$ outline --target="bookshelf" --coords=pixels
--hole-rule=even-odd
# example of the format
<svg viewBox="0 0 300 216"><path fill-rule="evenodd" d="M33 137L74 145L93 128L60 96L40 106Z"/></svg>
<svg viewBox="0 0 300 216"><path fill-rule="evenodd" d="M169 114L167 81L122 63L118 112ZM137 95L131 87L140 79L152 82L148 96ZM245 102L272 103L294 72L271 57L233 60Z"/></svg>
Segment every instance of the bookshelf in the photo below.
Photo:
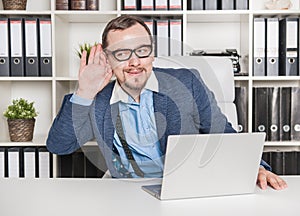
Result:
<svg viewBox="0 0 300 216"><path fill-rule="evenodd" d="M79 66L79 59L76 55L75 51L80 43L86 42L93 43L101 40L102 31L107 22L113 18L125 14L152 17L173 17L182 19L183 29L183 54L186 55L194 49L219 49L236 48L241 56L241 70L250 75L234 77L236 86L246 86L248 96L248 127L251 131L253 108L252 110L253 87L289 87L293 86L300 87L300 76L294 77L256 77L252 75L253 37L253 21L254 17L264 16L269 17L275 16L284 17L292 15L299 17L300 13L299 0L293 0L293 7L289 10L265 10L262 1L249 0L249 10L187 10L187 0L183 0L183 9L168 11L126 11L121 9L121 0L110 1L104 0L99 0L99 11L70 11L55 10L55 0L28 0L26 11L5 11L0 0L0 16L5 17L25 17L32 16L50 17L52 22L52 46L53 66L52 77L0 77L0 90L1 94L0 107L0 114L4 111L13 98L24 97L30 101L34 101L39 115L36 119L34 138L32 142L24 143L13 143L9 141L9 137L6 119L1 114L0 119L0 146L13 146L17 145L40 146L45 145L47 134L53 120L58 112L64 95L73 92L77 85L77 74ZM300 142L266 142L265 149L300 150ZM55 157L54 159L54 177L55 175Z"/></svg>

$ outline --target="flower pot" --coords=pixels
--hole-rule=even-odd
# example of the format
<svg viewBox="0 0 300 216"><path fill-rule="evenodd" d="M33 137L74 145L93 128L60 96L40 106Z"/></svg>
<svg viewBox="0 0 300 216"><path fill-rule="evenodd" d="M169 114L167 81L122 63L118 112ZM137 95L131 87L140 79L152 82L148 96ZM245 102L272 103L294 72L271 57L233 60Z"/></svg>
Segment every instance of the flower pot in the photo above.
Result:
<svg viewBox="0 0 300 216"><path fill-rule="evenodd" d="M9 131L10 136L10 140L13 142L22 142L31 141L33 138L34 127L35 123L35 119L7 119Z"/></svg>
<svg viewBox="0 0 300 216"><path fill-rule="evenodd" d="M26 8L27 0L2 0L3 4L4 10L26 10Z"/></svg>

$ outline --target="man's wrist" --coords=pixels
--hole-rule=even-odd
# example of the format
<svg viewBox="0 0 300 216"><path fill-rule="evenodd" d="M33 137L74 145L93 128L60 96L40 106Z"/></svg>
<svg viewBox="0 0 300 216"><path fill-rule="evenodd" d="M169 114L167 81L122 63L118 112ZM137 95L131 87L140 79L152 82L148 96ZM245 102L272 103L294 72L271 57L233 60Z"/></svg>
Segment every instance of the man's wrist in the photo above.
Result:
<svg viewBox="0 0 300 216"><path fill-rule="evenodd" d="M76 94L76 92L75 92L70 99L70 102L73 103L80 105L86 106L90 106L92 104L93 100L94 99L90 99L84 98Z"/></svg>

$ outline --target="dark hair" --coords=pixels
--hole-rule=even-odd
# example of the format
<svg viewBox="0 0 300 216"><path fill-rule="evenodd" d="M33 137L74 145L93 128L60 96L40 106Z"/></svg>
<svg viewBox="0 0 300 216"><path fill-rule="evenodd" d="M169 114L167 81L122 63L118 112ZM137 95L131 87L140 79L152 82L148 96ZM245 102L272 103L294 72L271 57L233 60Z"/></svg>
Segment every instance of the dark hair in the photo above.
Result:
<svg viewBox="0 0 300 216"><path fill-rule="evenodd" d="M123 15L122 15L110 21L106 26L103 32L102 37L102 48L104 49L108 46L107 37L109 31L114 30L124 30L131 27L136 24L139 24L143 26L149 35L150 37L151 43L153 42L151 32L148 27L141 18L135 16Z"/></svg>

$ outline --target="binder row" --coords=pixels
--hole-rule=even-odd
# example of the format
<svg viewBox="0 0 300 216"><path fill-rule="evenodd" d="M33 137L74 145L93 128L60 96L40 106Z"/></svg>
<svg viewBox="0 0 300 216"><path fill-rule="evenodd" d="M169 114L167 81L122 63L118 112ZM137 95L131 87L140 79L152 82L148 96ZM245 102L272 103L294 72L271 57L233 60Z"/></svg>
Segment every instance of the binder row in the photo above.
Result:
<svg viewBox="0 0 300 216"><path fill-rule="evenodd" d="M254 18L254 22L253 59L253 76L298 76L299 74L299 17L289 17L283 18L273 17L271 18Z"/></svg>
<svg viewBox="0 0 300 216"><path fill-rule="evenodd" d="M28 18L30 17L22 18L8 18L0 17L0 33L1 37L0 44L0 76L17 76L21 77L26 76L52 76L52 51L51 22L50 18Z"/></svg>
<svg viewBox="0 0 300 216"><path fill-rule="evenodd" d="M99 8L99 1L97 0L56 0L56 10L98 10Z"/></svg>
<svg viewBox="0 0 300 216"><path fill-rule="evenodd" d="M190 10L246 10L249 8L248 4L248 0L188 0L187 3L187 8ZM182 0L122 0L122 9L125 10L182 10Z"/></svg>
<svg viewBox="0 0 300 216"><path fill-rule="evenodd" d="M266 132L266 140L271 141L286 141L290 140L295 141L300 141L300 87L271 87L267 88L253 88L253 132Z"/></svg>
<svg viewBox="0 0 300 216"><path fill-rule="evenodd" d="M144 18L144 20L146 24L149 28L151 32L151 33L154 37L155 43L155 56L181 56L183 51L181 50L183 49L182 42L182 20L180 19L164 19L148 18Z"/></svg>
<svg viewBox="0 0 300 216"><path fill-rule="evenodd" d="M247 88L245 87L235 87L235 98L234 103L236 106L238 122L238 131L239 133L243 133L248 132L248 97Z"/></svg>
<svg viewBox="0 0 300 216"><path fill-rule="evenodd" d="M53 162L52 154L47 151L46 147L0 147L0 178L17 178L21 177L30 178L49 178L53 177L53 173L52 160Z"/></svg>
<svg viewBox="0 0 300 216"><path fill-rule="evenodd" d="M250 7L249 6L248 0L188 0L188 9L193 10L246 10Z"/></svg>
<svg viewBox="0 0 300 216"><path fill-rule="evenodd" d="M300 173L300 152L298 151L283 151L285 152L277 151L271 151L269 152L264 152L262 157L267 163L271 165L272 169L273 172L279 175L299 175Z"/></svg>
<svg viewBox="0 0 300 216"><path fill-rule="evenodd" d="M94 146L95 147L90 146L82 148L84 150L79 150L71 154L67 155L57 155L58 171L58 177L61 178L101 178L107 169L105 161L98 147Z"/></svg>
<svg viewBox="0 0 300 216"><path fill-rule="evenodd" d="M122 10L182 10L182 0L122 0Z"/></svg>

